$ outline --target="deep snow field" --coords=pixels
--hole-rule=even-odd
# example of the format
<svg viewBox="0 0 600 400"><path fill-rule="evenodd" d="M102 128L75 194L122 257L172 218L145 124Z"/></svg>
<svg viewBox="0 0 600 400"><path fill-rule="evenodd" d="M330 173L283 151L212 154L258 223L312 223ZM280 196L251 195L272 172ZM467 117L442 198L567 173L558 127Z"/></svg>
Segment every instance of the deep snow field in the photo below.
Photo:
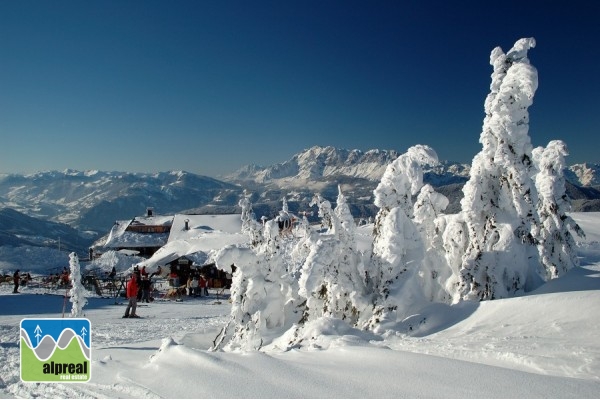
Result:
<svg viewBox="0 0 600 400"><path fill-rule="evenodd" d="M321 336L316 345L301 350L233 353L207 351L229 317L230 303L221 297L217 300L213 289L209 298L187 298L182 302L160 300L139 306L140 319L122 319L125 300L90 297L83 311L92 324L92 377L89 383L22 383L20 377L19 325L22 318L58 318L69 315L71 306L62 293L45 294L43 289L21 288L21 294L12 294L12 284L0 284L0 397L11 398L594 398L600 397L600 213L572 213L573 217L588 235L578 246L582 266L522 297L476 303L466 302L453 306L433 304L414 317L425 321L419 330L408 335L398 333L381 337L346 327L338 321L319 320L319 331L330 332Z"/></svg>

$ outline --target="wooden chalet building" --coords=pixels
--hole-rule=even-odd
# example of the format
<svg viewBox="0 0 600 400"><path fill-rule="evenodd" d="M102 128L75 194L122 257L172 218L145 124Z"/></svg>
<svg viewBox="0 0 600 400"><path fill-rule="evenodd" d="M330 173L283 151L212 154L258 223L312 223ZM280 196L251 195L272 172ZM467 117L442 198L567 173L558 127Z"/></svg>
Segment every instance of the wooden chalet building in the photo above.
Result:
<svg viewBox="0 0 600 400"><path fill-rule="evenodd" d="M174 216L163 216L154 214L153 208L148 207L144 216L136 217L131 220L121 221L116 221L111 230L103 247L107 249L118 251L126 250L146 258L150 257L159 249L167 243L173 222Z"/></svg>

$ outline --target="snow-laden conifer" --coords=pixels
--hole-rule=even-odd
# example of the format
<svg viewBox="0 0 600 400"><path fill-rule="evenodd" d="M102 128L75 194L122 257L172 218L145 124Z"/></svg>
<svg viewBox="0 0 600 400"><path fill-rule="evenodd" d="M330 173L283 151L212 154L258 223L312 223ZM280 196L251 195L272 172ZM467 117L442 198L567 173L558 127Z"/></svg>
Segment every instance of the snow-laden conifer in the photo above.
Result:
<svg viewBox="0 0 600 400"><path fill-rule="evenodd" d="M281 236L277 220L266 221L263 231L263 237L257 241L258 245L251 247L238 245L225 247L215 254L214 259L217 266L228 266L234 263L237 268L232 278L231 297L232 306L231 319L215 340L213 350L222 349L229 351L241 350L245 351L257 350L270 343L273 338L278 336L295 324L303 313L297 309L300 305L298 299L297 288L288 272L287 259L282 242L287 239ZM243 201L239 203L244 207L243 215L249 215L250 202ZM247 232L253 234L252 229Z"/></svg>
<svg viewBox="0 0 600 400"><path fill-rule="evenodd" d="M244 190L243 196L240 200L238 204L240 206L241 210L242 227L241 228L242 233L247 234L250 239L251 245L256 247L261 244L262 238L262 225L256 219L256 217L253 211L251 200L251 194Z"/></svg>
<svg viewBox="0 0 600 400"><path fill-rule="evenodd" d="M232 305L230 319L215 340L213 350L221 349L232 350L254 350L260 348L264 342L260 331L262 315L261 311L266 307L262 283L265 279L260 259L251 248L238 245L231 245L220 249L214 257L217 267L235 264L237 268L232 277L232 283L230 291L230 298Z"/></svg>
<svg viewBox="0 0 600 400"><path fill-rule="evenodd" d="M443 222L440 224L442 232L442 238L445 261L450 270L450 276L445 285L445 290L451 297L451 303L457 303L462 300L460 290L460 273L465 255L469 244L469 238L467 225L465 221L465 214L461 212L445 216L440 218Z"/></svg>
<svg viewBox="0 0 600 400"><path fill-rule="evenodd" d="M356 225L347 202L346 198L343 193L340 185L338 185L338 195L335 208L334 213L339 223L339 228L338 237L351 247L354 247Z"/></svg>
<svg viewBox="0 0 600 400"><path fill-rule="evenodd" d="M335 212L331 207L331 203L317 194L310 205L317 205L319 209L319 215L331 226L327 233L313 239L309 254L302 268L299 283L299 294L306 299L306 310L302 322L310 321L322 317L330 317L337 318L347 321L350 325L354 325L358 318L359 309L362 303L360 298L364 291L362 281L357 266L360 260L354 241L354 236L350 234L354 229L354 223L341 190L338 196L338 202ZM344 221L340 221L338 215L343 215Z"/></svg>
<svg viewBox="0 0 600 400"><path fill-rule="evenodd" d="M292 248L290 254L289 265L288 270L290 274L295 280L299 279L301 272L301 268L309 254L313 241L313 235L315 234L311 228L306 215L303 215L295 232L297 239Z"/></svg>
<svg viewBox="0 0 600 400"><path fill-rule="evenodd" d="M70 279L72 287L70 291L70 297L69 301L72 303L72 307L70 316L73 318L83 317L83 307L87 304L86 289L82 283L80 266L78 256L74 252L69 255L70 259Z"/></svg>
<svg viewBox="0 0 600 400"><path fill-rule="evenodd" d="M435 191L431 185L427 184L421 188L414 205L414 222L420 232L425 251L424 259L421 265L420 274L425 295L429 301L449 302L451 298L446 288L446 284L452 275L452 271L446 262L442 236L445 226L446 221L442 212L448 206L449 202L446 196Z"/></svg>
<svg viewBox="0 0 600 400"><path fill-rule="evenodd" d="M463 299L492 299L510 296L524 289L529 271L538 265L536 242L539 226L536 209L537 195L535 185L531 178L532 159L531 154L532 148L528 134L529 115L528 110L538 85L536 69L531 65L527 56L528 50L535 46L535 39L519 39L506 55L498 46L491 52L490 63L493 67L491 90L485 101L486 114L480 139L483 147L473 160L470 179L463 188L464 195L461 204L469 238L469 243L462 261L459 292Z"/></svg>
<svg viewBox="0 0 600 400"><path fill-rule="evenodd" d="M539 250L544 271L542 277L544 281L562 276L565 272L579 264L576 254L575 242L569 229L584 238L584 233L579 226L567 213L571 210L570 200L566 193L565 180L563 173L565 166L564 157L569 154L565 143L559 140L552 140L546 148L540 147L533 150L533 159L538 171L535 177L535 181L539 197L538 211L541 225Z"/></svg>
<svg viewBox="0 0 600 400"><path fill-rule="evenodd" d="M375 291L374 295L373 312L365 326L374 330L390 328L397 322L397 318L403 316L417 304L422 304L424 294L419 279L419 271L424 255L424 248L420 233L413 220L413 211L412 196L417 194L423 185L423 165L436 165L438 161L437 155L433 149L427 146L419 145L410 148L387 167L378 186L374 191L375 205L380 208L375 221L370 277Z"/></svg>

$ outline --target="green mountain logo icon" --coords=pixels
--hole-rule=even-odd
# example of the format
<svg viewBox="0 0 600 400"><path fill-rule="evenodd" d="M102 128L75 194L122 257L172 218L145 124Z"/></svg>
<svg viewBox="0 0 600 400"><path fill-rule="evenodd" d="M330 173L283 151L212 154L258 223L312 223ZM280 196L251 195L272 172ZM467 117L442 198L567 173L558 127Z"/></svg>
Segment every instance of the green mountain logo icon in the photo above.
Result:
<svg viewBox="0 0 600 400"><path fill-rule="evenodd" d="M90 364L91 360L91 325L88 319L27 319L22 321L20 334L21 338L21 380L25 382L86 382L90 380L91 374Z"/></svg>

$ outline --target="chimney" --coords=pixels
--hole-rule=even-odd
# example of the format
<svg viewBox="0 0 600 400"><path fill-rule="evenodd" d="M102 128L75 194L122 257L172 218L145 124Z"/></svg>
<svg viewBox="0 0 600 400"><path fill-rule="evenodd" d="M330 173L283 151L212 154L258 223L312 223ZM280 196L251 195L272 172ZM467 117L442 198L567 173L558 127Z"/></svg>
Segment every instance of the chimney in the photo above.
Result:
<svg viewBox="0 0 600 400"><path fill-rule="evenodd" d="M147 211L146 216L149 217L153 216L153 208L151 207L147 207Z"/></svg>
<svg viewBox="0 0 600 400"><path fill-rule="evenodd" d="M186 231L189 230L189 219L186 219L184 220L185 224L185 228L184 228Z"/></svg>

